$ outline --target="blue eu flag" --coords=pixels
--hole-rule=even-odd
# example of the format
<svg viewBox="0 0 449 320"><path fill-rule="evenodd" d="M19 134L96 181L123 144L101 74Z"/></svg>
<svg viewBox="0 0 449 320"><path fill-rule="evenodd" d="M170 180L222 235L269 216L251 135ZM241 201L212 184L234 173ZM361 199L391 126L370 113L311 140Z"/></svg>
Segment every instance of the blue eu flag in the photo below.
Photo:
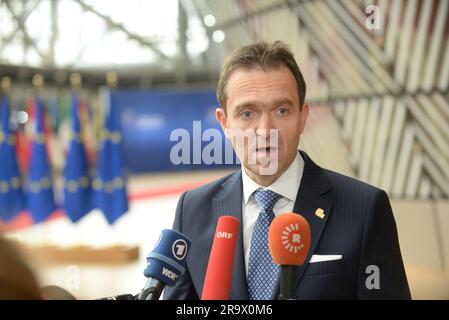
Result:
<svg viewBox="0 0 449 320"><path fill-rule="evenodd" d="M18 169L14 145L15 145L15 137L10 127L10 107L6 95L2 101L1 110L0 146L0 158L1 162L0 167L0 220L8 222L12 220L17 214L25 208L24 201L24 197L21 184L20 174Z"/></svg>
<svg viewBox="0 0 449 320"><path fill-rule="evenodd" d="M124 163L121 148L121 135L117 117L118 111L114 100L114 96L109 89L105 94L106 106L106 117L102 131L97 159L97 163L96 174L92 184L93 190L93 203L95 208L99 208L103 213L110 224L112 224L121 216L128 211L128 201L126 189L126 184L124 172Z"/></svg>
<svg viewBox="0 0 449 320"><path fill-rule="evenodd" d="M91 209L91 190L86 153L81 135L79 113L79 100L76 95L72 95L71 108L71 138L64 173L64 201L63 206L67 215L71 220L72 222L76 222L89 212Z"/></svg>
<svg viewBox="0 0 449 320"><path fill-rule="evenodd" d="M55 209L54 197L52 183L51 170L47 156L44 133L44 113L42 103L36 96L35 105L35 133L32 141L30 165L28 175L27 205L33 219L36 223L43 222Z"/></svg>

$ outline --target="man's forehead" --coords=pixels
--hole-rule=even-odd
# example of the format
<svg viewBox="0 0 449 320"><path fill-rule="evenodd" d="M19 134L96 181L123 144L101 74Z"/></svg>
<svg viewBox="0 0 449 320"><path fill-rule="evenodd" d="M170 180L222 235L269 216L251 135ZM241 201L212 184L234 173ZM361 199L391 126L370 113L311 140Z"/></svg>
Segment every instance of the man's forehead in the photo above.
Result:
<svg viewBox="0 0 449 320"><path fill-rule="evenodd" d="M296 103L299 98L296 88L296 83L294 79L289 77L284 74L276 74L258 73L242 72L233 76L235 77L229 80L227 91L228 105L238 105L247 104L245 105L272 104L282 102Z"/></svg>
<svg viewBox="0 0 449 320"><path fill-rule="evenodd" d="M285 68L287 70L278 69L270 71L258 70L236 70L229 79L226 90L228 99L237 96L249 94L257 95L270 94L270 95L288 91L296 91L297 89L296 82L293 76L289 70Z"/></svg>
<svg viewBox="0 0 449 320"><path fill-rule="evenodd" d="M243 97L235 99L232 104L235 108L254 107L266 107L283 104L288 105L294 105L294 100L287 94L276 96L275 97L271 96L263 97L247 98Z"/></svg>
<svg viewBox="0 0 449 320"><path fill-rule="evenodd" d="M228 85L230 81L233 82L245 80L249 78L265 78L280 77L284 77L290 80L295 80L293 75L291 71L285 66L282 65L276 68L267 68L263 69L260 67L244 68L240 68L233 70L229 76L228 81Z"/></svg>

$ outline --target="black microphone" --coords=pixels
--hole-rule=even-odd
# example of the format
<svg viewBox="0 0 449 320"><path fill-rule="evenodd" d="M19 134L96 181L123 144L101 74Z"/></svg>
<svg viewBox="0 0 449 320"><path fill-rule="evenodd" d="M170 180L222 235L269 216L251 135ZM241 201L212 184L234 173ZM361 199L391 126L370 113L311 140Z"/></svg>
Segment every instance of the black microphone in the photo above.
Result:
<svg viewBox="0 0 449 320"><path fill-rule="evenodd" d="M137 295L127 294L122 294L118 295L107 297L96 299L97 300L137 300Z"/></svg>
<svg viewBox="0 0 449 320"><path fill-rule="evenodd" d="M147 265L144 271L144 274L148 279L142 291L137 297L138 300L158 300L165 286L173 286L184 272L186 267L186 257L191 243L190 239L181 233L170 229L166 229L161 232L159 240L152 252L147 257Z"/></svg>
<svg viewBox="0 0 449 320"><path fill-rule="evenodd" d="M42 287L40 290L44 300L76 300L75 296L74 296L68 291L58 286L53 285L49 285L49 286Z"/></svg>

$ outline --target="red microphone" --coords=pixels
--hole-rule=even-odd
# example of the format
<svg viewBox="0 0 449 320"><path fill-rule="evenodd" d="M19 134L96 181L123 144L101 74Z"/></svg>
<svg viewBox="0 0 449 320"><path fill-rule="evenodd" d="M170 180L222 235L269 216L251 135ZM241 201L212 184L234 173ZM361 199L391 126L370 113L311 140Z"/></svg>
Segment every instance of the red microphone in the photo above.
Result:
<svg viewBox="0 0 449 320"><path fill-rule="evenodd" d="M303 264L308 254L310 248L311 238L310 226L305 218L298 214L294 213L287 213L277 216L272 222L269 231L269 247L271 255L275 263L280 265L280 273L281 279L279 300L289 300L296 299L295 293L296 285L296 267Z"/></svg>
<svg viewBox="0 0 449 320"><path fill-rule="evenodd" d="M218 220L215 236L209 260L201 298L203 300L228 300L229 298L232 281L233 264L237 239L239 230L240 223L237 218L230 216L221 216Z"/></svg>

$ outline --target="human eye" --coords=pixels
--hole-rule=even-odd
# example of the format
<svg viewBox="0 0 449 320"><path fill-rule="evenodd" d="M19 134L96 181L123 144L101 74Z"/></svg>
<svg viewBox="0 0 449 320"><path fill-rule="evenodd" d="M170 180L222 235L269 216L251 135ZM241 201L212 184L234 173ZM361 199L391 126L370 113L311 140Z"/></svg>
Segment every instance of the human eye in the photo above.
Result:
<svg viewBox="0 0 449 320"><path fill-rule="evenodd" d="M289 111L288 107L282 106L276 109L276 114L280 116L284 116L288 115Z"/></svg>
<svg viewBox="0 0 449 320"><path fill-rule="evenodd" d="M244 120L248 120L252 118L253 116L254 118L254 112L249 110L245 110L240 113L240 118Z"/></svg>

